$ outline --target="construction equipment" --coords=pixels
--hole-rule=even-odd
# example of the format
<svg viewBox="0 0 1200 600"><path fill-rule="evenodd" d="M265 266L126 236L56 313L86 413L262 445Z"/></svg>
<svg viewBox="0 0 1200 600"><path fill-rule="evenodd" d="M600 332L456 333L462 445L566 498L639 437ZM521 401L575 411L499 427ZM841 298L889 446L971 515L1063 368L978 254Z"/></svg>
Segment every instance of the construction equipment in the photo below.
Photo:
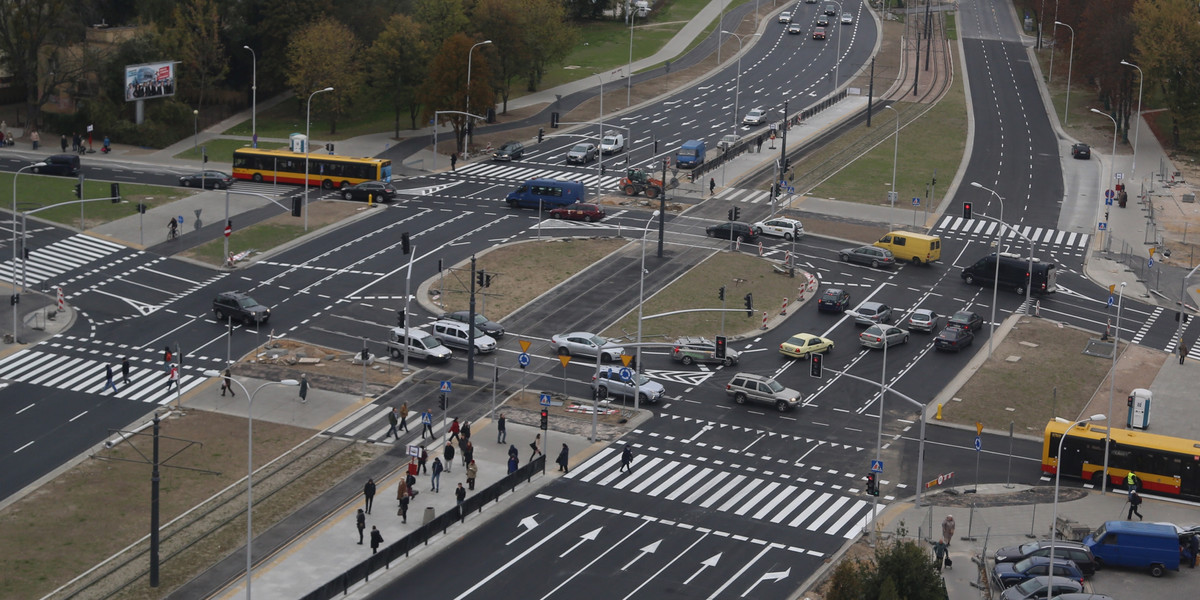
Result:
<svg viewBox="0 0 1200 600"><path fill-rule="evenodd" d="M620 187L628 197L638 195L644 192L647 197L652 199L657 197L663 192L663 182L657 179L651 178L646 172L639 168L631 168L627 170L626 176L620 182Z"/></svg>

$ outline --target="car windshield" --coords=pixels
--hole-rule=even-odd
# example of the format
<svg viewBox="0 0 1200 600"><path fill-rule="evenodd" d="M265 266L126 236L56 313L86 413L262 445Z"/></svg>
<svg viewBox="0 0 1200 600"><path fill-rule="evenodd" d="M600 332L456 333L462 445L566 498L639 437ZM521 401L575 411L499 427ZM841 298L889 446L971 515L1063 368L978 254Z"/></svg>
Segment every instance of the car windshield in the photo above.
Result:
<svg viewBox="0 0 1200 600"><path fill-rule="evenodd" d="M643 374L638 374L636 377L636 381L638 386L643 386L649 383L650 381L649 377Z"/></svg>
<svg viewBox="0 0 1200 600"><path fill-rule="evenodd" d="M475 318L475 322L477 325L480 324L484 324L488 322L488 319L484 316L476 313Z"/></svg>
<svg viewBox="0 0 1200 600"><path fill-rule="evenodd" d="M1017 572L1024 572L1028 570L1033 563L1033 560L1030 558L1026 558L1014 564L1013 569Z"/></svg>
<svg viewBox="0 0 1200 600"><path fill-rule="evenodd" d="M1043 587L1042 583L1037 579L1028 579L1015 587L1022 593L1022 597L1026 597L1031 594L1038 591Z"/></svg>
<svg viewBox="0 0 1200 600"><path fill-rule="evenodd" d="M877 325L873 325L863 332L866 334L877 336L882 336L885 331L882 326Z"/></svg>
<svg viewBox="0 0 1200 600"><path fill-rule="evenodd" d="M781 392L785 389L781 384L774 380L767 380L764 382L770 390L775 393Z"/></svg>
<svg viewBox="0 0 1200 600"><path fill-rule="evenodd" d="M599 336L592 336L589 340L594 346L599 347L603 347L607 343L606 339Z"/></svg>
<svg viewBox="0 0 1200 600"><path fill-rule="evenodd" d="M1038 542L1032 542L1019 546L1018 552L1020 556L1026 555L1036 550L1040 547Z"/></svg>
<svg viewBox="0 0 1200 600"><path fill-rule="evenodd" d="M573 153L574 152L586 152L589 148L587 145L583 144L578 144L572 148Z"/></svg>
<svg viewBox="0 0 1200 600"><path fill-rule="evenodd" d="M245 308L253 308L259 304L250 297L241 297L238 302L240 307Z"/></svg>
<svg viewBox="0 0 1200 600"><path fill-rule="evenodd" d="M604 137L602 143L605 145L616 145L617 141L615 137Z"/></svg>
<svg viewBox="0 0 1200 600"><path fill-rule="evenodd" d="M432 336L428 336L422 340L424 345L428 349L436 348L443 346L439 338Z"/></svg>

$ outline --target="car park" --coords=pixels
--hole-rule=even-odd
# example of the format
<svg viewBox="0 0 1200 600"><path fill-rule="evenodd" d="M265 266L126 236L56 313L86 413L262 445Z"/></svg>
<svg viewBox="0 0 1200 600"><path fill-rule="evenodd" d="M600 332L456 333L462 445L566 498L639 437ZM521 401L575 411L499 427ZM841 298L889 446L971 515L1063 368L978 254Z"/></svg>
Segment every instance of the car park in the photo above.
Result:
<svg viewBox="0 0 1200 600"><path fill-rule="evenodd" d="M248 295L240 292L231 291L219 293L213 300L213 310L217 321L225 324L226 320L240 321L246 325L263 324L270 320L271 310Z"/></svg>
<svg viewBox="0 0 1200 600"><path fill-rule="evenodd" d="M1083 543L1058 539L1052 544L1050 540L1040 540L1013 546L1002 547L994 554L995 562L1013 562L1034 556L1049 556L1053 544L1055 558L1066 558L1074 561L1086 577L1095 574L1097 565L1094 555Z"/></svg>
<svg viewBox="0 0 1200 600"><path fill-rule="evenodd" d="M839 251L839 259L844 262L849 262L857 264L867 265L873 268L890 268L895 265L895 259L893 254L888 250L872 246L860 246L855 248L849 248Z"/></svg>
<svg viewBox="0 0 1200 600"><path fill-rule="evenodd" d="M508 161L517 160L523 157L524 148L522 143L517 141L507 141L500 146L493 154L493 159L497 161Z"/></svg>
<svg viewBox="0 0 1200 600"><path fill-rule="evenodd" d="M992 572L992 580L1002 589L1013 586L1033 577L1048 574L1050 557L1034 556L1014 562L996 563ZM1071 579L1083 583L1084 576L1080 568L1071 559L1055 557L1054 562L1054 575Z"/></svg>
<svg viewBox="0 0 1200 600"><path fill-rule="evenodd" d="M717 357L715 342L707 338L699 337L684 337L676 340L671 355L672 359L681 362L685 365L696 363L717 363L731 366L739 361L740 353L726 346L724 359Z"/></svg>
<svg viewBox="0 0 1200 600"><path fill-rule="evenodd" d="M550 211L550 217L557 219L577 220L588 222L601 221L605 216L605 211L600 205L591 203L575 203L570 205L556 208Z"/></svg>
<svg viewBox="0 0 1200 600"><path fill-rule="evenodd" d="M862 303L853 311L856 324L860 324L868 326L881 323L884 324L890 323L892 318L892 309L888 306L881 303L871 301Z"/></svg>
<svg viewBox="0 0 1200 600"><path fill-rule="evenodd" d="M1064 577L1053 577L1052 585L1049 576L1036 576L1007 589L999 596L1000 600L1024 600L1045 598L1049 595L1059 597L1063 594L1083 592L1083 586L1080 582Z"/></svg>
<svg viewBox="0 0 1200 600"><path fill-rule="evenodd" d="M406 333L404 327L393 327L386 344L389 354L395 359L400 359L404 356L406 349L410 358L417 358L431 363L448 361L452 355L452 351L437 338L428 332L423 330L410 327Z"/></svg>
<svg viewBox="0 0 1200 600"><path fill-rule="evenodd" d="M841 24L853 24L853 17L851 13L847 12L843 12L841 16Z"/></svg>
<svg viewBox="0 0 1200 600"><path fill-rule="evenodd" d="M744 404L748 401L772 405L781 413L795 408L800 402L799 392L784 386L774 379L765 376L747 373L738 373L726 384L726 394L734 399L738 404Z"/></svg>
<svg viewBox="0 0 1200 600"><path fill-rule="evenodd" d="M767 235L784 238L785 240L800 239L804 237L805 233L803 225L800 221L793 219L780 217L776 217L757 222L752 226L757 235Z"/></svg>
<svg viewBox="0 0 1200 600"><path fill-rule="evenodd" d="M717 224L706 228L706 234L711 237L728 240L738 240L742 242L751 243L757 241L757 235L753 229L747 224L734 221Z"/></svg>
<svg viewBox="0 0 1200 600"><path fill-rule="evenodd" d="M818 15L814 24L819 27L827 27L830 23L829 18L824 15Z"/></svg>
<svg viewBox="0 0 1200 600"><path fill-rule="evenodd" d="M1074 143L1071 148L1071 154L1073 158L1086 160L1090 159L1090 146L1085 143Z"/></svg>
<svg viewBox="0 0 1200 600"><path fill-rule="evenodd" d="M476 327L488 335L497 338L503 337L505 333L503 326L486 318L483 314L477 312L475 315L475 323ZM444 320L449 320L467 323L470 318L470 312L465 310L442 314L440 318Z"/></svg>
<svg viewBox="0 0 1200 600"><path fill-rule="evenodd" d="M947 322L947 327L965 328L973 332L981 330L983 323L983 318L975 312L965 311L957 311Z"/></svg>
<svg viewBox="0 0 1200 600"><path fill-rule="evenodd" d="M598 152L596 145L591 143L581 143L576 145L567 153L566 160L567 164L586 164L596 159Z"/></svg>
<svg viewBox="0 0 1200 600"><path fill-rule="evenodd" d="M792 34L799 34L803 32L803 28L799 22L793 22L788 25L787 29L787 33Z"/></svg>
<svg viewBox="0 0 1200 600"><path fill-rule="evenodd" d="M346 200L353 200L366 201L369 197L376 201L389 201L394 199L398 192L396 188L389 182L375 181L369 181L355 185L347 186L341 190L342 197Z"/></svg>
<svg viewBox="0 0 1200 600"><path fill-rule="evenodd" d="M824 27L815 27L812 38L815 40L826 40L826 32Z"/></svg>
<svg viewBox="0 0 1200 600"><path fill-rule="evenodd" d="M972 344L975 335L968 329L948 326L941 331L934 340L935 348L939 350L952 351L957 352Z"/></svg>
<svg viewBox="0 0 1200 600"><path fill-rule="evenodd" d="M879 349L885 346L892 346L908 342L908 332L896 326L884 324L875 324L870 326L860 334L860 344L864 347Z"/></svg>
<svg viewBox="0 0 1200 600"><path fill-rule="evenodd" d="M815 353L820 353L831 352L834 348L834 342L828 338L823 337L807 333L798 333L779 345L779 350L782 355L797 358L802 358Z"/></svg>
<svg viewBox="0 0 1200 600"><path fill-rule="evenodd" d="M791 13L786 11L781 13L778 17L778 22L780 23L787 24L791 22Z"/></svg>
<svg viewBox="0 0 1200 600"><path fill-rule="evenodd" d="M599 391L601 398L610 395L618 395L632 398L636 393L641 403L657 403L663 396L665 392L664 386L641 373L632 373L631 381L624 381L620 378L619 371L609 368L600 370L598 377L593 375L591 383L593 391Z"/></svg>
<svg viewBox="0 0 1200 600"><path fill-rule="evenodd" d="M467 350L471 347L471 327L466 323L453 320L444 319L435 321L431 327L431 333L449 347ZM480 328L476 326L473 333L475 351L479 353L489 353L495 351L497 347L497 341L487 334Z"/></svg>
<svg viewBox="0 0 1200 600"><path fill-rule="evenodd" d="M562 334L556 334L550 338L551 345L559 355L596 357L599 352L602 361L609 362L617 360L624 352L623 347L594 333L584 332L573 332Z"/></svg>
<svg viewBox="0 0 1200 600"><path fill-rule="evenodd" d="M748 125L760 125L766 116L766 111L759 107L750 109L743 119L743 124ZM789 29L789 33L791 33L790 28Z"/></svg>
<svg viewBox="0 0 1200 600"><path fill-rule="evenodd" d="M827 288L819 299L817 305L818 311L823 312L843 312L848 308L851 301L851 294L839 288Z"/></svg>
<svg viewBox="0 0 1200 600"><path fill-rule="evenodd" d="M78 174L81 162L79 156L72 154L58 154L49 156L38 162L28 165L31 173L70 176L74 176Z"/></svg>
<svg viewBox="0 0 1200 600"><path fill-rule="evenodd" d="M218 171L204 171L202 172L185 175L179 177L179 185L186 187L199 187L203 186L204 189L226 189L234 183L234 178L224 172Z"/></svg>
<svg viewBox="0 0 1200 600"><path fill-rule="evenodd" d="M911 313L908 320L909 329L931 333L939 328L941 317L938 313L928 309L918 308Z"/></svg>

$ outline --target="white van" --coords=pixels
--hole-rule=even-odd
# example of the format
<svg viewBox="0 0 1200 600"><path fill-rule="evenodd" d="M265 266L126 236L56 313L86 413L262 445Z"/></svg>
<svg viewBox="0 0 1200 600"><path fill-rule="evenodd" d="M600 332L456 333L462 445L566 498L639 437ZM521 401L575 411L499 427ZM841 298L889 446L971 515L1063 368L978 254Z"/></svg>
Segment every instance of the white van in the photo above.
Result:
<svg viewBox="0 0 1200 600"><path fill-rule="evenodd" d="M443 343L449 346L465 350L469 349L469 326L465 323L448 320L438 320L432 324L432 334ZM497 348L496 340L476 326L474 332L476 353L491 353Z"/></svg>
<svg viewBox="0 0 1200 600"><path fill-rule="evenodd" d="M428 362L446 362L452 357L452 350L447 347L436 337L425 331L409 327L407 338L403 327L394 327L390 332L387 347L390 355L395 359L399 359L403 357L406 345L409 357L424 360Z"/></svg>

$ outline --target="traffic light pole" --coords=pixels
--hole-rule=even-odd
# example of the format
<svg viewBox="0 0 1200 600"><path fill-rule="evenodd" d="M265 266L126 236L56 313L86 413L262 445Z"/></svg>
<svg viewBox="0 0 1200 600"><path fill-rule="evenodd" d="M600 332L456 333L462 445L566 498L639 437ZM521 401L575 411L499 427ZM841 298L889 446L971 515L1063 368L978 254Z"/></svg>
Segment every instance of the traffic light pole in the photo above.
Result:
<svg viewBox="0 0 1200 600"><path fill-rule="evenodd" d="M467 382L474 382L475 335L476 300L475 299L476 256L472 254L471 259L471 277L469 301L468 330L467 369Z"/></svg>
<svg viewBox="0 0 1200 600"><path fill-rule="evenodd" d="M403 360L403 370L406 374L409 370L409 337L410 331L407 318L411 296L410 290L411 286L412 267L415 259L416 250L414 245L411 252L406 278L404 312L403 321L402 325L404 329L405 339L403 346L404 351Z"/></svg>

